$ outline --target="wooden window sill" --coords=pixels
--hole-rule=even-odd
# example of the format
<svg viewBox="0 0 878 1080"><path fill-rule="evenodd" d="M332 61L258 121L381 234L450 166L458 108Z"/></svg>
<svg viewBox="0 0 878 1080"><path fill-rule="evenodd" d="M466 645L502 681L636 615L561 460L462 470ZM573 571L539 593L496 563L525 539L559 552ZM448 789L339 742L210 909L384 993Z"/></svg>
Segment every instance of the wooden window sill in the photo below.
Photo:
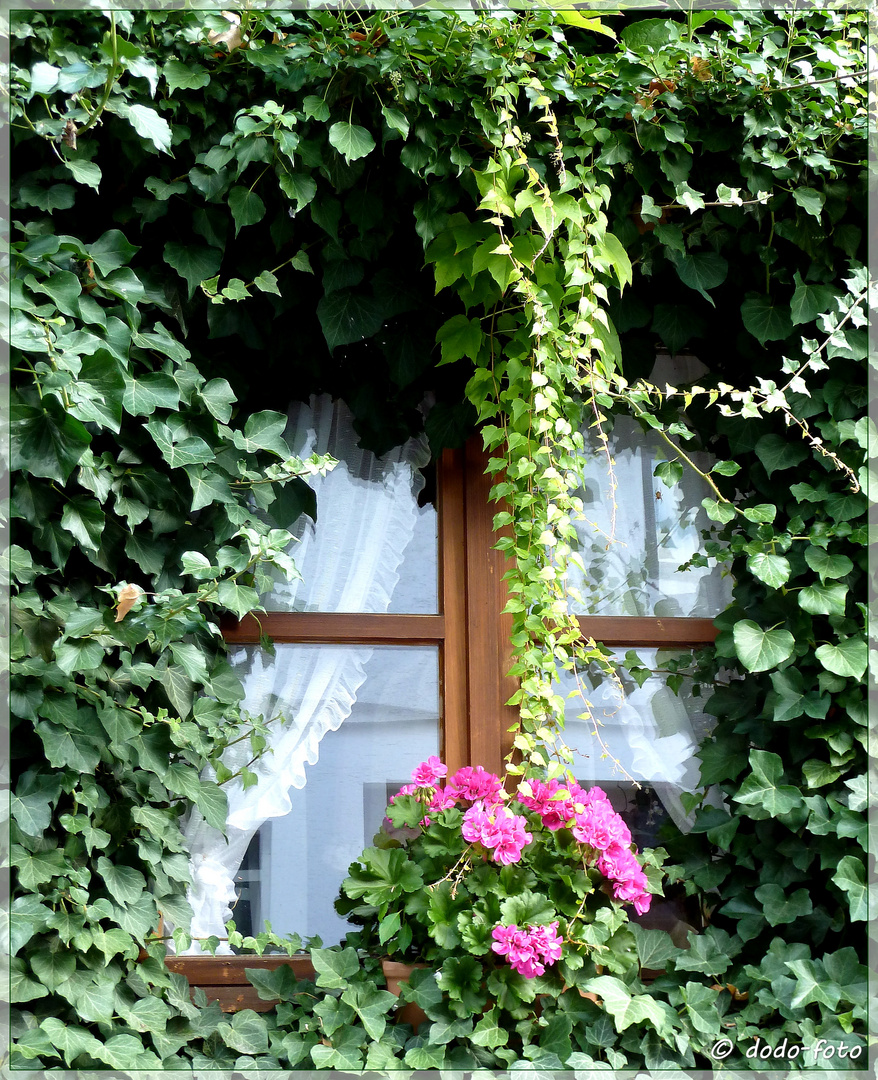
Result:
<svg viewBox="0 0 878 1080"><path fill-rule="evenodd" d="M168 970L185 976L193 989L198 988L204 990L209 1001L218 1001L223 1012L235 1012L246 1009L262 1012L270 1011L279 1002L260 998L256 989L248 981L245 972L247 968L273 970L285 965L291 967L297 979L312 978L316 973L308 954L295 956L278 955L256 956L167 956L165 962Z"/></svg>

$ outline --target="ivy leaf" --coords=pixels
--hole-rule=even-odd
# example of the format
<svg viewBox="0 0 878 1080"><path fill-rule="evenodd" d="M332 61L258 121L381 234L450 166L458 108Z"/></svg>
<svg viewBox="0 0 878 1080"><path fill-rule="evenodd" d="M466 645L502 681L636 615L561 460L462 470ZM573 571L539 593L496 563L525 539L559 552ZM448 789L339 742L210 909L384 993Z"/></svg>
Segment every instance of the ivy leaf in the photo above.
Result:
<svg viewBox="0 0 878 1080"><path fill-rule="evenodd" d="M82 159L68 158L64 163L77 183L92 187L97 191L102 177L101 169L96 163Z"/></svg>
<svg viewBox="0 0 878 1080"><path fill-rule="evenodd" d="M152 142L156 149L173 156L171 152L172 134L168 121L161 117L156 110L136 103L119 110L131 123L138 135Z"/></svg>
<svg viewBox="0 0 878 1080"><path fill-rule="evenodd" d="M810 215L819 220L825 201L825 195L813 188L794 188L792 193L794 201Z"/></svg>
<svg viewBox="0 0 878 1080"><path fill-rule="evenodd" d="M360 962L354 949L349 947L338 951L326 949L311 949L311 959L317 974L316 984L323 989L339 989L347 987L349 978L359 970Z"/></svg>
<svg viewBox="0 0 878 1080"><path fill-rule="evenodd" d="M204 440L196 436L187 436L176 442L171 428L163 422L154 419L147 422L147 428L163 457L170 467L177 468L192 464L204 464L215 459L215 453Z"/></svg>
<svg viewBox="0 0 878 1080"><path fill-rule="evenodd" d="M236 236L242 227L258 223L265 215L265 206L259 195L242 186L238 185L232 188L228 196L228 204L233 216L236 228Z"/></svg>
<svg viewBox="0 0 878 1080"><path fill-rule="evenodd" d="M266 1053L268 1049L268 1027L265 1019L252 1010L246 1009L234 1014L231 1024L222 1023L218 1026L217 1031L225 1044L243 1054L253 1055Z"/></svg>
<svg viewBox="0 0 878 1080"><path fill-rule="evenodd" d="M315 95L308 95L303 98L302 105L303 111L305 116L323 122L327 121L330 117L330 110L328 105L323 98Z"/></svg>
<svg viewBox="0 0 878 1080"><path fill-rule="evenodd" d="M706 291L723 283L728 275L728 262L724 257L713 251L702 251L683 256L675 256L673 260L680 280L686 285L700 293L711 305L715 306L714 301Z"/></svg>
<svg viewBox="0 0 878 1080"><path fill-rule="evenodd" d="M261 450L267 450L285 459L290 455L290 448L281 436L286 427L288 420L286 414L271 410L265 410L248 416L243 433L235 431L233 435L234 445L249 453L255 453Z"/></svg>
<svg viewBox="0 0 878 1080"><path fill-rule="evenodd" d="M105 524L105 515L96 501L86 496L74 496L65 505L61 519L61 526L72 534L83 548L98 552Z"/></svg>
<svg viewBox="0 0 878 1080"><path fill-rule="evenodd" d="M607 232L599 244L599 254L608 259L612 266L621 290L634 279L631 263L627 252L621 242L614 234Z"/></svg>
<svg viewBox="0 0 878 1080"><path fill-rule="evenodd" d="M826 644L819 646L815 651L815 655L824 668L838 675L857 679L861 679L865 673L868 662L868 648L865 640L849 637L842 640L838 645Z"/></svg>
<svg viewBox="0 0 878 1080"><path fill-rule="evenodd" d="M45 948L31 953L28 959L35 975L49 990L54 991L72 975L76 969L76 954L72 951Z"/></svg>
<svg viewBox="0 0 878 1080"><path fill-rule="evenodd" d="M81 370L78 377L68 392L71 399L71 413L84 422L94 422L118 434L120 429L123 408L122 395L125 384L120 364L107 350L100 350L95 354L83 358Z"/></svg>
<svg viewBox="0 0 878 1080"><path fill-rule="evenodd" d="M726 931L710 925L701 935L691 931L687 936L689 948L685 950L679 950L673 960L675 969L679 971L695 971L712 975L720 975L730 967L734 956L741 951L741 942L737 937L733 937Z"/></svg>
<svg viewBox="0 0 878 1080"><path fill-rule="evenodd" d="M822 313L832 310L834 297L838 295L838 291L830 286L818 284L804 285L797 271L795 276L796 286L791 302L791 315L793 324L796 325L813 321Z"/></svg>
<svg viewBox="0 0 878 1080"><path fill-rule="evenodd" d="M795 647L795 639L788 631L781 629L763 630L752 620L741 620L734 625L733 637L736 654L746 669L751 672L765 671L777 666L792 655Z"/></svg>
<svg viewBox="0 0 878 1080"><path fill-rule="evenodd" d="M833 767L825 762L813 759L804 763L802 770L808 788L813 789L835 782L841 774L841 770Z"/></svg>
<svg viewBox="0 0 878 1080"><path fill-rule="evenodd" d="M819 575L821 580L842 578L848 575L853 569L853 563L848 556L841 554L831 554L824 549L812 545L805 549L805 560L809 567Z"/></svg>
<svg viewBox="0 0 878 1080"><path fill-rule="evenodd" d="M742 511L745 518L750 521L757 523L770 523L774 521L778 509L772 504L763 503L752 507L745 507Z"/></svg>
<svg viewBox="0 0 878 1080"><path fill-rule="evenodd" d="M114 271L128 264L133 256L141 248L137 245L131 244L119 229L111 229L106 232L96 241L88 246L88 255L103 276L108 275Z"/></svg>
<svg viewBox="0 0 878 1080"><path fill-rule="evenodd" d="M362 1037L362 1029L347 1025L342 1028L341 1034L329 1045L318 1043L310 1049L310 1053L316 1069L325 1069L363 1071L363 1054L360 1048Z"/></svg>
<svg viewBox="0 0 878 1080"><path fill-rule="evenodd" d="M484 338L480 320L476 318L469 319L464 315L458 313L441 326L436 335L436 342L441 345L441 358L439 366L453 362L465 356L473 360L477 360Z"/></svg>
<svg viewBox="0 0 878 1080"><path fill-rule="evenodd" d="M96 862L98 872L104 880L111 897L118 903L123 906L134 903L147 889L146 879L139 871L132 867L118 863L114 863L104 856L100 856Z"/></svg>
<svg viewBox="0 0 878 1080"><path fill-rule="evenodd" d="M279 185L284 193L296 204L295 213L299 212L305 206L312 202L317 192L316 182L311 176L293 172L284 172L278 178ZM298 270L306 267L297 266ZM297 265L294 260L293 265Z"/></svg>
<svg viewBox="0 0 878 1080"><path fill-rule="evenodd" d="M689 981L681 990L681 994L686 1006L686 1013L694 1028L698 1031L708 1035L719 1035L720 1021L717 1006L717 992L702 983Z"/></svg>
<svg viewBox="0 0 878 1080"><path fill-rule="evenodd" d="M350 344L372 336L380 329L384 320L382 310L374 298L350 288L345 288L323 296L317 306L317 313L328 348L331 352L341 345Z"/></svg>
<svg viewBox="0 0 878 1080"><path fill-rule="evenodd" d="M767 473L770 477L774 471L798 467L808 456L808 451L801 441L793 441L776 434L769 434L761 437L756 444L755 453L765 468Z"/></svg>
<svg viewBox="0 0 878 1080"><path fill-rule="evenodd" d="M750 751L749 760L752 771L744 780L733 799L744 805L758 808L757 817L776 817L781 814L788 813L795 808L802 806L803 800L799 789L790 785L777 785L783 773L783 764L779 756L771 752L754 749Z"/></svg>
<svg viewBox="0 0 878 1080"><path fill-rule="evenodd" d="M229 485L228 477L222 474L198 465L185 465L184 470L189 477L192 487L192 500L190 509L194 511L215 503L231 503L235 501L235 497Z"/></svg>
<svg viewBox="0 0 878 1080"><path fill-rule="evenodd" d="M791 573L790 563L785 557L762 552L748 557L747 562L747 567L753 575L773 589L778 589L788 581Z"/></svg>
<svg viewBox="0 0 878 1080"><path fill-rule="evenodd" d="M32 476L43 477L65 484L91 442L91 436L81 422L69 414L54 395L45 394L39 406L13 406L11 413L11 452L10 469L23 470Z"/></svg>
<svg viewBox="0 0 878 1080"><path fill-rule="evenodd" d="M688 306L681 304L656 304L651 329L658 336L671 354L676 356L687 343L703 334L705 327L703 319Z"/></svg>
<svg viewBox="0 0 878 1080"><path fill-rule="evenodd" d="M791 333L793 328L789 311L785 305L781 305L766 296L745 300L741 306L741 317L746 329L762 344L768 341L787 338Z"/></svg>
<svg viewBox="0 0 878 1080"><path fill-rule="evenodd" d="M385 990L381 990L371 986L357 986L349 986L340 997L342 1001L352 1006L362 1022L370 1038L377 1041L381 1039L384 1034L387 1022L387 1013L397 1002L396 995Z"/></svg>
<svg viewBox="0 0 878 1080"><path fill-rule="evenodd" d="M390 129L399 133L403 139L407 139L409 132L409 122L404 112L399 109L387 106L382 107L382 114L387 124Z"/></svg>
<svg viewBox="0 0 878 1080"><path fill-rule="evenodd" d="M657 464L654 470L654 474L666 487L671 488L680 481L683 475L683 467L681 463L677 461L662 461Z"/></svg>
<svg viewBox="0 0 878 1080"><path fill-rule="evenodd" d="M193 296L196 289L202 281L210 278L218 273L222 262L222 253L218 248L194 244L186 244L176 241L169 241L164 245L163 254L164 261L169 265L187 282L189 300Z"/></svg>
<svg viewBox="0 0 878 1080"><path fill-rule="evenodd" d="M111 982L92 972L80 969L69 979L57 988L57 992L73 1005L79 1019L98 1023L112 1020L115 1010L115 988Z"/></svg>
<svg viewBox="0 0 878 1080"><path fill-rule="evenodd" d="M724 524L734 519L735 515L735 511L734 506L730 503L706 498L702 500L702 505L711 520Z"/></svg>
<svg viewBox="0 0 878 1080"><path fill-rule="evenodd" d="M171 642L170 647L174 660L184 671L191 680L206 683L209 679L204 653L195 644L180 642Z"/></svg>
<svg viewBox="0 0 878 1080"><path fill-rule="evenodd" d="M635 923L631 923L630 928L634 935L638 959L643 968L663 970L668 960L675 956L679 951L667 931L645 929Z"/></svg>
<svg viewBox="0 0 878 1080"><path fill-rule="evenodd" d="M200 781L194 797L194 801L199 811L210 826L224 833L228 819L228 800L225 792L216 784L210 781Z"/></svg>
<svg viewBox="0 0 878 1080"><path fill-rule="evenodd" d="M69 768L86 775L93 773L101 757L100 750L91 742L81 736L48 721L37 723L36 730L43 744L47 759L55 768ZM96 647L102 652L96 643L90 643L90 647ZM83 670L80 666L75 670Z"/></svg>
<svg viewBox="0 0 878 1080"><path fill-rule="evenodd" d="M124 1033L115 1035L107 1039L95 1056L117 1070L135 1070L143 1068L156 1067L155 1062L160 1063L154 1054L147 1053L142 1042L134 1035Z"/></svg>
<svg viewBox="0 0 878 1080"><path fill-rule="evenodd" d="M13 819L21 830L29 836L40 837L50 825L52 818L52 804L60 793L60 787L57 777L51 777L29 771L17 788L10 801L10 812Z"/></svg>
<svg viewBox="0 0 878 1080"><path fill-rule="evenodd" d="M129 267L123 267L107 275L100 283L101 289L110 294L118 297L135 307L144 297L144 285ZM127 345L128 336L126 331L126 339L125 344ZM112 343L108 342L111 348Z"/></svg>
<svg viewBox="0 0 878 1080"><path fill-rule="evenodd" d="M330 144L343 155L349 163L368 155L376 145L373 137L367 129L344 121L333 124L330 128L328 137Z"/></svg>
<svg viewBox="0 0 878 1080"><path fill-rule="evenodd" d="M844 616L848 591L848 586L841 584L830 585L820 584L805 587L798 592L798 600L800 607L811 614L820 614Z"/></svg>
<svg viewBox="0 0 878 1080"><path fill-rule="evenodd" d="M170 60L165 64L162 72L168 85L170 97L175 89L200 89L210 84L210 75L206 69L197 63L185 63L175 58Z"/></svg>
<svg viewBox="0 0 878 1080"><path fill-rule="evenodd" d="M227 424L231 416L232 406L236 400L235 394L227 380L220 378L215 378L206 383L199 392L201 397L210 412L220 423Z"/></svg>
<svg viewBox="0 0 878 1080"><path fill-rule="evenodd" d="M794 922L798 919L812 912L812 903L808 889L799 889L787 896L781 886L772 882L756 888L754 895L762 905L765 916L770 925L774 926Z"/></svg>
<svg viewBox="0 0 878 1080"><path fill-rule="evenodd" d="M418 1046L412 1045L411 1049L406 1050L404 1061L406 1065L415 1070L435 1070L442 1069L445 1064L446 1051L445 1046L441 1045L434 1046L430 1045ZM367 1069L376 1067L370 1065L368 1059L366 1065ZM398 1060L394 1059L394 1065L398 1066ZM431 1027L431 1040L433 1037L433 1032ZM388 1069L395 1066L387 1065Z"/></svg>
<svg viewBox="0 0 878 1080"><path fill-rule="evenodd" d="M276 276L268 270L264 270L255 278L253 283L260 291L271 293L278 296L282 295L279 289Z"/></svg>
<svg viewBox="0 0 878 1080"><path fill-rule="evenodd" d="M504 1046L508 1043L510 1036L509 1031L500 1026L498 1018L498 1009L493 1007L481 1017L469 1037L473 1044L490 1048ZM556 1017L555 1020L566 1021L568 1028L568 1036L571 1025L570 1017ZM546 1049L547 1036L545 1033L541 1039L541 1049Z"/></svg>
<svg viewBox="0 0 878 1080"><path fill-rule="evenodd" d="M45 95L51 92L57 85L60 73L59 68L46 62L40 61L34 65L30 72L30 86L31 94Z"/></svg>
<svg viewBox="0 0 878 1080"><path fill-rule="evenodd" d="M622 1031L634 1024L642 1024L647 1020L659 1033L670 1028L669 1016L658 1001L646 994L632 995L628 987L619 979L613 976L601 975L582 984L581 990L597 994L606 1010L613 1018L618 1031Z"/></svg>
<svg viewBox="0 0 878 1080"><path fill-rule="evenodd" d="M850 909L850 917L852 921L865 921L868 917L868 899L863 862L855 856L848 855L839 860L838 868L831 880L847 895Z"/></svg>
<svg viewBox="0 0 878 1080"><path fill-rule="evenodd" d="M799 671L791 667L781 671L773 672L770 676L773 688L778 700L774 703L774 710L773 719L777 722L784 722L802 715L804 708L804 689L802 676Z"/></svg>
<svg viewBox="0 0 878 1080"><path fill-rule="evenodd" d="M58 1018L51 1016L42 1020L40 1027L50 1039L53 1045L59 1049L63 1055L67 1064L71 1065L76 1057L84 1053L96 1056L96 1052L102 1048L102 1043L85 1028L74 1024L69 1025L65 1024Z"/></svg>
<svg viewBox="0 0 878 1080"><path fill-rule="evenodd" d="M195 688L194 684L183 669L173 664L169 664L165 658L158 669L160 673L160 682L166 693L171 704L181 718L187 717L191 711Z"/></svg>

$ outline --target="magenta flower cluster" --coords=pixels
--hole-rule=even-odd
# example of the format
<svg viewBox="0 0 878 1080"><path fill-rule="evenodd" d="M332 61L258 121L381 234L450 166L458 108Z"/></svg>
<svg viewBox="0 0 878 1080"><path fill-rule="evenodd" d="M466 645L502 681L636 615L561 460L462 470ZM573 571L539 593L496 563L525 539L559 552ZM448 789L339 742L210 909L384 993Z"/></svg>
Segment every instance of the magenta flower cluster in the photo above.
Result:
<svg viewBox="0 0 878 1080"><path fill-rule="evenodd" d="M462 828L463 837L470 843L480 843L486 848L492 851L494 860L505 865L520 861L523 847L532 841L532 835L526 831L527 820L522 816L515 815L509 808L502 805L486 806L482 800L478 800L465 812Z"/></svg>
<svg viewBox="0 0 878 1080"><path fill-rule="evenodd" d="M545 925L531 925L521 929L515 923L509 926L497 925L492 932L494 943L491 948L499 954L505 956L513 969L529 979L543 974L546 966L552 964L561 957L563 940L557 935L558 921Z"/></svg>
<svg viewBox="0 0 878 1080"><path fill-rule="evenodd" d="M595 866L612 884L614 899L631 904L640 915L648 910L651 902L647 879L632 848L632 835L603 790L596 786L586 791L574 782L563 784L555 779L544 782L533 779L520 787L516 797L519 804L537 814L544 828L552 832L567 827L581 845L584 861ZM414 768L412 782L403 786L398 794L416 794L423 800L428 810L437 811L456 806L465 806L461 834L468 843L481 845L497 863L506 865L520 861L524 848L533 841L533 834L527 830L528 819L510 809L501 779L478 766L461 768L440 787L448 768L434 755ZM562 939L557 935L557 921L547 926L495 926L493 950L506 957L513 969L531 978L542 973L561 956ZM424 816L420 825L428 827L431 819Z"/></svg>
<svg viewBox="0 0 878 1080"><path fill-rule="evenodd" d="M605 792L597 786L585 791L576 783L561 785L557 780L529 782L530 794L519 792L517 801L538 813L544 826L550 830L569 827L577 840L597 854L597 867L613 884L614 898L632 903L638 914L644 914L650 907L651 897L646 876L631 849L632 839L629 829L613 808Z"/></svg>

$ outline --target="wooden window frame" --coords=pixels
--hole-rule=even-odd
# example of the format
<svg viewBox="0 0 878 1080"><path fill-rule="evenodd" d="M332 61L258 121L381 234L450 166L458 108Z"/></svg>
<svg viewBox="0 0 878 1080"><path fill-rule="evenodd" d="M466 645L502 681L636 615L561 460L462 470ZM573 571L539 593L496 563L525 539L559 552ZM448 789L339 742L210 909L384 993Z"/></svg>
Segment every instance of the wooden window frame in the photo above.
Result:
<svg viewBox="0 0 878 1080"><path fill-rule="evenodd" d="M429 615L296 612L272 612L224 621L220 627L229 645L257 645L265 634L278 643L431 646L438 647L441 711L440 752L451 773L465 765L481 765L491 772L502 773L504 760L510 750L519 710L506 704L517 688L517 682L506 674L512 665L511 615L504 614L506 556L494 548L497 537L493 529L494 508L488 497L493 480L485 472L488 456L475 435L462 448L445 451L437 465L437 481L439 614ZM166 967L187 977L192 987L200 987L227 1012L243 1009L269 1010L274 1004L260 999L244 974L246 968L274 968L287 963L300 979L314 974L308 957L267 956L167 956ZM578 616L582 636L610 647L702 647L713 643L718 633L711 619L613 616Z"/></svg>

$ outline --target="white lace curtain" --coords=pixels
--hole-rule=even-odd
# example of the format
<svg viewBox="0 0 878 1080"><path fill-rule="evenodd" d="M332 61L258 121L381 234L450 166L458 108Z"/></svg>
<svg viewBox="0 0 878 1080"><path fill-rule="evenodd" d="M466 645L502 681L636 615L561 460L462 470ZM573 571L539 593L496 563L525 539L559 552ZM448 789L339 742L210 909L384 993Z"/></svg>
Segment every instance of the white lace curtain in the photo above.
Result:
<svg viewBox="0 0 878 1080"><path fill-rule="evenodd" d="M424 481L418 470L429 462L429 452L424 439L414 439L380 458L359 448L347 406L323 396L292 408L286 438L297 456L328 453L340 461L333 471L312 481L317 494L317 525L308 518L299 528L299 541L290 551L303 578L278 584L264 603L269 610L377 613L387 612L404 554L413 536L418 514L415 497ZM234 879L253 835L266 820L285 815L290 809L289 789L305 787L307 765L316 763L324 734L338 729L350 714L373 649L360 646L324 646L319 649L279 649L274 659L259 649L236 649L231 656L245 687L244 710L267 719L281 713L287 722L272 722L269 746L252 768L260 780L246 789L237 779L225 785L229 799L228 840L193 811L185 830L191 856L190 902L194 911L192 937L222 936L236 898ZM252 757L248 739L228 749L224 761L234 773Z"/></svg>

